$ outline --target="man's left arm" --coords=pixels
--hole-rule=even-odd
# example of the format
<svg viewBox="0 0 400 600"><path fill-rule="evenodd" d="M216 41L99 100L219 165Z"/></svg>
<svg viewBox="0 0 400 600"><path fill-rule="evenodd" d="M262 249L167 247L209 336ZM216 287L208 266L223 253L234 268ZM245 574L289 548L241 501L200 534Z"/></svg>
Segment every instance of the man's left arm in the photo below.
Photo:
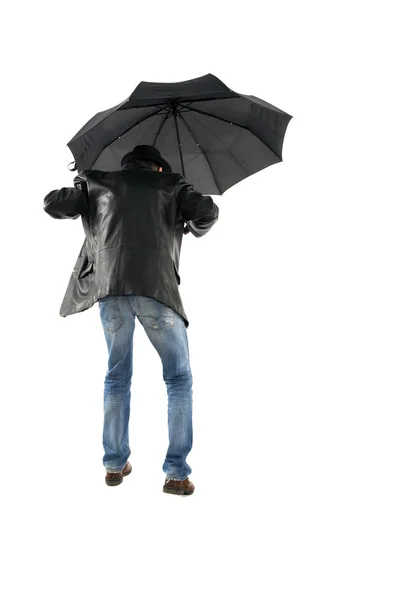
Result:
<svg viewBox="0 0 400 600"><path fill-rule="evenodd" d="M66 218L73 219L89 214L89 201L87 189L87 184L84 178L78 175L73 179L74 187L64 187L60 189L51 191L45 196L43 208L45 212L55 219L64 219Z"/></svg>

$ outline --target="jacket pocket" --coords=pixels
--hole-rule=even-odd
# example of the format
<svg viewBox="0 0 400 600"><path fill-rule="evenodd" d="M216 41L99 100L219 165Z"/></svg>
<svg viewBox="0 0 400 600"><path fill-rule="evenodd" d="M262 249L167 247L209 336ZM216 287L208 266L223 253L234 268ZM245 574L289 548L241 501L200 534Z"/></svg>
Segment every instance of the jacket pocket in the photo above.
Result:
<svg viewBox="0 0 400 600"><path fill-rule="evenodd" d="M84 277L93 270L94 262L95 261L91 261L79 274L78 277L80 278Z"/></svg>

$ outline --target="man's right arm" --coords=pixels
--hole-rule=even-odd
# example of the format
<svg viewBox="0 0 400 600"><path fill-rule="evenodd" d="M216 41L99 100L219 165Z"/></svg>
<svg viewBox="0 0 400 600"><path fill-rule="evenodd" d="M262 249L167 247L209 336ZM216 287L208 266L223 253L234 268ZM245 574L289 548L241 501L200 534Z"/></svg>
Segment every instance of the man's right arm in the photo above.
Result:
<svg viewBox="0 0 400 600"><path fill-rule="evenodd" d="M182 219L188 224L185 233L192 232L195 237L200 237L206 234L218 219L219 213L219 209L210 196L201 194L194 189L193 185L189 184L182 176L176 185L177 203L177 211L179 211Z"/></svg>
<svg viewBox="0 0 400 600"><path fill-rule="evenodd" d="M45 197L43 201L43 208L45 212L55 219L76 219L80 216L84 216L89 214L89 199L86 180L79 174L74 177L74 187L65 187L49 192Z"/></svg>

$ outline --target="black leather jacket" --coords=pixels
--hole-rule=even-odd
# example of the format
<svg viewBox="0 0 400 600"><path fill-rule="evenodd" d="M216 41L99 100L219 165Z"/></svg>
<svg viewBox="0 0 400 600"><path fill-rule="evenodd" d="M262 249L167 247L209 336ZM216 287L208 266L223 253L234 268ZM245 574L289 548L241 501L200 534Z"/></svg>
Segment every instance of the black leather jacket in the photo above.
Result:
<svg viewBox="0 0 400 600"><path fill-rule="evenodd" d="M183 318L187 329L189 323L183 307L178 287L180 283L179 268L180 253L183 234L191 232L198 238L207 233L218 219L219 209L210 196L202 195L178 173L152 171L127 163L120 171L108 172L96 170L83 170L74 179L74 186L52 191L44 197L44 212L57 219L82 217L85 239L71 275L59 313L63 317L89 309L100 298L110 295L122 295L133 294L152 297L171 308Z"/></svg>

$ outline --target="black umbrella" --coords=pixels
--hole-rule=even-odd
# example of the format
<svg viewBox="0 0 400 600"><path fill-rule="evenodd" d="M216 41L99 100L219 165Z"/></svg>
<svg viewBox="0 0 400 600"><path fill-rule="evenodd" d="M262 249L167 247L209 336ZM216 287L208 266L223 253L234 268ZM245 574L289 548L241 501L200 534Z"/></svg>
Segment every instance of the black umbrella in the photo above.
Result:
<svg viewBox="0 0 400 600"><path fill-rule="evenodd" d="M97 114L85 124L67 144L75 159L75 166L72 170L97 169L105 171L119 170L122 157L139 144L154 145L170 164L173 172L181 173L200 193L220 195L234 185L249 176L271 165L282 161L282 145L287 126L292 116L272 105L254 96L239 94L230 89L212 73L195 79L174 83L141 82L126 100L114 107Z"/></svg>

